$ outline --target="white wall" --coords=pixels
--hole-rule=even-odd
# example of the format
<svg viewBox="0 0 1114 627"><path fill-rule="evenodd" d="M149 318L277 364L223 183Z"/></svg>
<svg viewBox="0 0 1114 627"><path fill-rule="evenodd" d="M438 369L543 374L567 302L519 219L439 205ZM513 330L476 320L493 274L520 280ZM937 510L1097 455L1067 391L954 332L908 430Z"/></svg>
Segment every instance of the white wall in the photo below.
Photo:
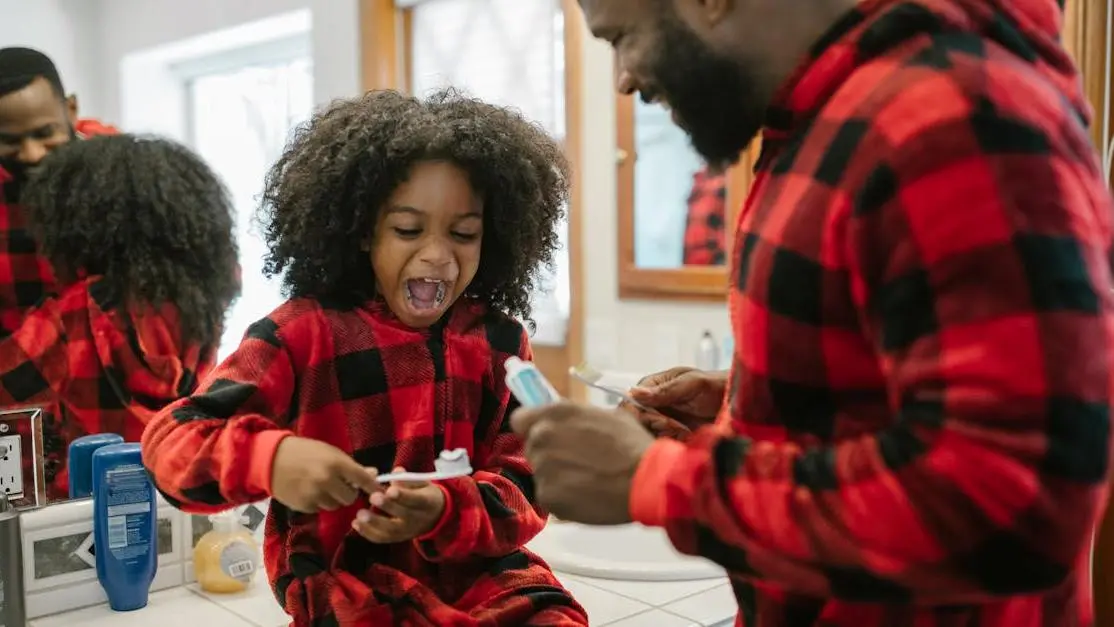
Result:
<svg viewBox="0 0 1114 627"><path fill-rule="evenodd" d="M95 16L98 0L0 0L0 47L25 46L39 49L50 56L58 68L68 92L78 94L81 105L88 96L96 99L98 93L97 80L99 69L95 60L88 52L96 47L96 35Z"/></svg>
<svg viewBox="0 0 1114 627"><path fill-rule="evenodd" d="M309 6L312 12L315 90L318 102L359 93L359 53L357 0L64 0L0 0L0 45L33 45L53 55L70 89L81 94L84 112L112 122L120 119L122 108L119 68L124 58L135 52ZM582 204L584 212L582 239L585 319L585 357L598 368L639 373L692 361L700 334L707 328L720 340L728 331L726 305L619 301L618 287L614 96L612 58L609 47L584 32L582 102ZM582 19L572 23L583 29Z"/></svg>
<svg viewBox="0 0 1114 627"><path fill-rule="evenodd" d="M0 46L25 45L40 49L52 56L58 66L68 90L79 95L82 114L117 124L122 116L120 67L127 55L200 35L308 7L312 13L315 92L318 103L359 93L359 65L358 0L164 0L0 0Z"/></svg>
<svg viewBox="0 0 1114 627"><path fill-rule="evenodd" d="M103 69L101 98L90 111L109 120L120 119L123 110L119 68L128 55L201 35L309 7L312 14L315 95L318 103L359 93L359 41L357 0L192 0L188 2L177 0L94 0L99 3L97 66Z"/></svg>

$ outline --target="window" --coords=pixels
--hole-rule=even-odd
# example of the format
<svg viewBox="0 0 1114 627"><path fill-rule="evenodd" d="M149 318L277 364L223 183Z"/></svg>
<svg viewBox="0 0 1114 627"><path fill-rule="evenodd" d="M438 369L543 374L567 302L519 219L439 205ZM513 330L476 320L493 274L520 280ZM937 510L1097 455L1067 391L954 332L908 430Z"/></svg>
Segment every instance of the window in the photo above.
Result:
<svg viewBox="0 0 1114 627"><path fill-rule="evenodd" d="M424 0L413 6L410 60L412 89L418 96L448 85L460 87L471 95L493 103L518 109L528 118L540 123L560 142L566 135L565 114L564 20L560 0ZM569 258L567 250L568 226L566 222L561 227L562 250L558 252L555 272L550 276L534 299L534 317L538 324L535 344L564 345L569 311Z"/></svg>
<svg viewBox="0 0 1114 627"><path fill-rule="evenodd" d="M266 315L282 302L279 281L264 279L262 272L266 246L253 220L267 171L280 155L292 128L308 119L313 111L312 63L308 56L301 55L290 58L277 55L270 60L255 60L247 64L193 76L187 83L188 115L191 144L227 184L237 212L237 232L243 281L243 294L229 313L218 356L222 359L236 348L247 326Z"/></svg>

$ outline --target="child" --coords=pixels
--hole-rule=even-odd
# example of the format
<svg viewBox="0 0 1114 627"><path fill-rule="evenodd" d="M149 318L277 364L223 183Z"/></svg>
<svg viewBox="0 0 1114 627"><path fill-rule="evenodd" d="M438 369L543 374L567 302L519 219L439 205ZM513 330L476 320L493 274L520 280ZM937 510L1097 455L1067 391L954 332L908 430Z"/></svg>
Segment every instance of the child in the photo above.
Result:
<svg viewBox="0 0 1114 627"><path fill-rule="evenodd" d="M129 441L139 441L148 419L163 406L193 391L199 376L212 369L225 311L239 290L231 204L219 180L195 154L169 141L118 134L73 142L52 152L22 193L31 230L45 259L50 262L59 287L28 312L13 334L0 342L0 406L43 406L48 499L66 498L68 477L65 466L68 443L82 435L106 432L117 433Z"/></svg>
<svg viewBox="0 0 1114 627"><path fill-rule="evenodd" d="M423 101L385 90L335 104L299 131L268 177L264 198L269 275L281 275L292 299L249 328L239 348L206 379L199 392L155 416L143 437L145 461L160 489L188 512L207 513L273 497L266 527L265 560L275 594L296 625L424 625L451 626L588 625L586 615L540 559L522 547L545 527L547 516L534 502L532 473L506 420L516 406L504 383L504 362L510 355L532 358L526 332L512 316L528 317L531 293L558 246L556 229L566 200L568 172L560 147L541 130L510 111L445 92ZM465 447L476 470L473 476L434 483L396 483L383 490L374 477L395 467L430 472L440 450Z"/></svg>

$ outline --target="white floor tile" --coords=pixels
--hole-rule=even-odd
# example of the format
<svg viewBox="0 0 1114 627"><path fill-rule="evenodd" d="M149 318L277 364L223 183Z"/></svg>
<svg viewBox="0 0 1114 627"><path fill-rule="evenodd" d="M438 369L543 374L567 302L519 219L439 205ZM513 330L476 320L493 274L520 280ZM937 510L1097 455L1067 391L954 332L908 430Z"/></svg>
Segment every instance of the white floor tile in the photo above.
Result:
<svg viewBox="0 0 1114 627"><path fill-rule="evenodd" d="M227 627L256 627L237 615L183 588L177 588L151 593L148 607L131 612L114 612L106 606L98 606L38 619L32 622L32 627L73 627L79 625L83 627L149 627L154 624L163 627L196 627L200 625Z"/></svg>
<svg viewBox="0 0 1114 627"><path fill-rule="evenodd" d="M655 609L647 612L641 613L606 625L606 627L701 627L699 624L692 621L660 610Z"/></svg>
<svg viewBox="0 0 1114 627"><path fill-rule="evenodd" d="M648 605L601 589L587 584L576 578L562 575L559 578L571 594L583 606L587 613L591 626L603 626L639 613L648 611L653 608Z"/></svg>
<svg viewBox="0 0 1114 627"><path fill-rule="evenodd" d="M632 581L612 580L579 576L578 581L657 607L724 585L727 582L725 578L703 580L666 582Z"/></svg>
<svg viewBox="0 0 1114 627"><path fill-rule="evenodd" d="M718 625L735 616L738 606L731 587L725 584L723 585L663 606L663 610L694 621L702 625Z"/></svg>

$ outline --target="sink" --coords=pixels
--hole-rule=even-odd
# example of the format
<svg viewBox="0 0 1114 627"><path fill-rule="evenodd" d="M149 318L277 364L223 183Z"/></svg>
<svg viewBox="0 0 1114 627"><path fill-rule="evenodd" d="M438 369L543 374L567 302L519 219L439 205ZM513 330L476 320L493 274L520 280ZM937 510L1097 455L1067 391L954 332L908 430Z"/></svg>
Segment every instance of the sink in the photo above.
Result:
<svg viewBox="0 0 1114 627"><path fill-rule="evenodd" d="M683 581L717 579L725 576L724 570L716 564L702 558L687 556L675 551L664 530L644 526L636 523L616 526L591 526L551 519L544 531L528 545L529 549L544 558L554 570L570 574L605 579L636 581Z"/></svg>

